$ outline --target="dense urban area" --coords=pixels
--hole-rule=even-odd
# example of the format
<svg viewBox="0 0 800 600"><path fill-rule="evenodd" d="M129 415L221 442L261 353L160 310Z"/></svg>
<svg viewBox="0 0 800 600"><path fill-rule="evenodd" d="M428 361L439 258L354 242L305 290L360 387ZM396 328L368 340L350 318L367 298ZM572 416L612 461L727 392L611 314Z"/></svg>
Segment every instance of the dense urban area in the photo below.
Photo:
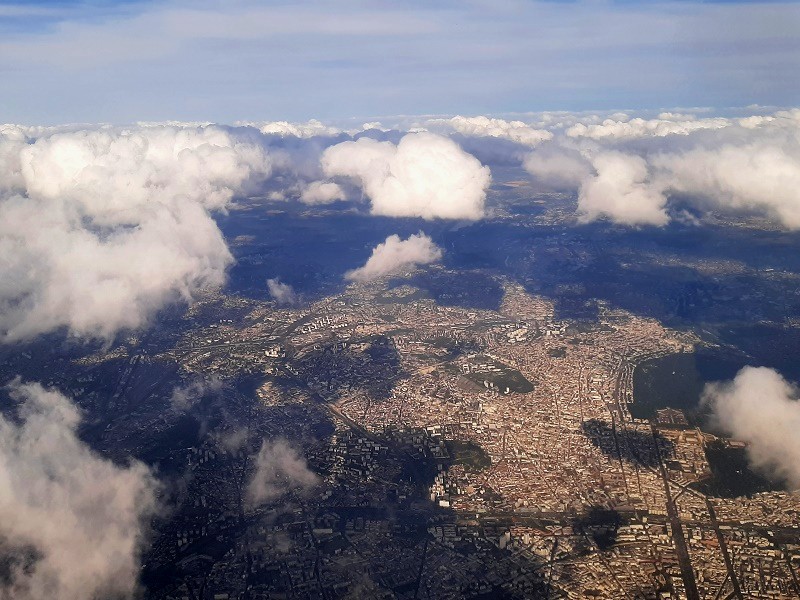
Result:
<svg viewBox="0 0 800 600"><path fill-rule="evenodd" d="M297 309L211 292L184 316L195 324L169 348L150 351L147 340L135 338L83 358L76 393L86 407L133 414L131 418L109 420L100 436L115 440L116 451L154 452L164 474L180 474L184 483L177 513L156 526L157 533L142 574L153 598L424 598L428 597L671 598L793 598L800 593L796 574L800 560L800 498L776 489L740 497L706 492L714 477L706 449L740 450L743 445L702 430L679 409L661 408L648 419L632 417L634 367L657 357L693 352L700 341L693 333L668 329L656 321L601 304L594 322L555 318L553 302L506 280L498 310L441 305L409 284L390 286L383 282L350 285L346 291ZM245 487L261 439L283 439L306 461L313 477L299 485L286 474L262 503L249 502ZM117 365L115 392L110 398L92 389L105 364ZM156 441L185 431L185 444L160 455ZM160 395L171 404L172 418L135 399Z"/></svg>

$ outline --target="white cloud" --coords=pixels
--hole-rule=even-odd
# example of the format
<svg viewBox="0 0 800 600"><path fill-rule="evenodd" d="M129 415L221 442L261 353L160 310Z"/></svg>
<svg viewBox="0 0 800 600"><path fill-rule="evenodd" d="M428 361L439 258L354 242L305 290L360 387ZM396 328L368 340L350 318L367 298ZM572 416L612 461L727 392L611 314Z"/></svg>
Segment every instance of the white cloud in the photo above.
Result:
<svg viewBox="0 0 800 600"><path fill-rule="evenodd" d="M272 278L267 280L267 284L269 293L278 306L293 306L298 304L300 300L300 297L290 284L282 283L278 278Z"/></svg>
<svg viewBox="0 0 800 600"><path fill-rule="evenodd" d="M108 216L112 224L135 222L134 212L153 202L168 202L176 198L188 198L209 209L222 209L236 192L240 192L271 173L271 159L261 146L238 139L227 130L216 126L183 128L166 126L135 129L89 130L58 134L40 139L21 152L22 169L28 195L53 201L66 199L98 221ZM131 221L125 220L126 211Z"/></svg>
<svg viewBox="0 0 800 600"><path fill-rule="evenodd" d="M443 254L441 249L424 233L421 232L404 240L397 235L388 236L385 241L374 248L371 255L364 266L346 273L346 279L363 282L372 280L388 274L396 273L400 270L424 264L429 264L440 260Z"/></svg>
<svg viewBox="0 0 800 600"><path fill-rule="evenodd" d="M246 495L248 504L254 507L279 497L287 493L306 494L318 485L319 477L308 468L305 458L283 438L270 442L264 440L255 461L255 471L247 486Z"/></svg>
<svg viewBox="0 0 800 600"><path fill-rule="evenodd" d="M615 138L663 137L673 135L687 135L695 131L707 129L718 129L730 126L731 122L725 118L719 118L697 119L690 115L667 113L661 113L657 119L649 119L635 118L628 120L620 120L606 119L602 123L586 125L581 123L571 126L566 132L567 136L575 138L585 137L594 139Z"/></svg>
<svg viewBox="0 0 800 600"><path fill-rule="evenodd" d="M235 123L238 125L256 127L262 133L266 135L274 135L284 137L310 138L316 136L332 137L341 134L343 130L330 126L326 125L316 119L312 119L304 123L293 123L286 121L258 122L240 121Z"/></svg>
<svg viewBox="0 0 800 600"><path fill-rule="evenodd" d="M330 204L336 201L345 199L346 195L340 186L333 182L314 181L304 187L300 195L300 201L305 204L314 205Z"/></svg>
<svg viewBox="0 0 800 600"><path fill-rule="evenodd" d="M390 131L390 129L385 128L381 122L377 121L370 122L366 122L362 124L361 129L362 131L375 130L386 132Z"/></svg>
<svg viewBox="0 0 800 600"><path fill-rule="evenodd" d="M155 206L142 215L139 224L109 231L95 230L78 216L69 214L66 207L52 207L43 201L16 196L4 201L0 207L0 253L4 277L0 284L0 328L7 342L64 327L77 336L109 338L120 329L141 327L155 311L174 300L190 300L199 288L223 284L225 269L232 260L221 234L207 213L198 205L185 201L177 202L173 207Z"/></svg>
<svg viewBox="0 0 800 600"><path fill-rule="evenodd" d="M720 120L712 119L685 120L676 123L681 126L699 124L704 126L675 135L652 134L635 139L623 128L638 121L615 121L613 128L604 123L605 133L592 140L579 137L560 137L530 153L524 163L527 170L540 181L553 185L579 187L579 211L583 220L607 218L617 223L663 225L669 222L669 198L677 195L700 211L712 209L719 213L751 212L768 216L790 229L800 229L800 110L778 112L768 117L758 115L735 120L722 120L727 124L715 128L706 126Z"/></svg>
<svg viewBox="0 0 800 600"><path fill-rule="evenodd" d="M95 454L76 435L80 414L65 396L36 384L12 385L12 395L21 402L19 424L0 417L0 552L17 556L20 560L11 562L10 580L0 596L22 600L81 600L98 597L131 597L137 587L140 553L147 521L156 511L155 481L146 467L138 462L123 468ZM25 555L34 563L26 569Z"/></svg>
<svg viewBox="0 0 800 600"><path fill-rule="evenodd" d="M553 135L550 131L537 129L521 121L511 121L483 116L465 117L459 115L449 119L434 119L427 121L426 126L433 127L451 129L466 136L479 137L492 137L506 139L527 146L535 146L544 141L552 139Z"/></svg>
<svg viewBox="0 0 800 600"><path fill-rule="evenodd" d="M22 145L12 135L0 138L0 177L10 189L0 190L0 335L8 342L65 327L72 335L108 338L122 328L138 328L169 301L190 300L201 287L222 285L232 257L210 211L225 209L234 194L245 194L272 173L272 158L258 143L238 138L221 127L151 127L127 129L105 128L54 133Z"/></svg>
<svg viewBox="0 0 800 600"><path fill-rule="evenodd" d="M27 146L31 139L28 128L10 124L0 126L0 195L5 195L24 187L24 179L22 175L21 153Z"/></svg>
<svg viewBox="0 0 800 600"><path fill-rule="evenodd" d="M572 188L577 187L591 176L594 170L590 162L576 150L552 144L548 144L529 154L523 161L524 168L539 181L555 188Z"/></svg>
<svg viewBox="0 0 800 600"><path fill-rule="evenodd" d="M800 489L800 403L798 399L798 391L775 371L767 368L744 367L731 382L707 384L703 394L703 401L711 406L716 424L736 439L747 442L747 453L752 466L770 476L787 482L792 489Z"/></svg>
<svg viewBox="0 0 800 600"><path fill-rule="evenodd" d="M774 120L774 117L768 116L756 115L751 116L738 119L737 122L741 127L749 129L754 129L758 127Z"/></svg>
<svg viewBox="0 0 800 600"><path fill-rule="evenodd" d="M448 138L428 133L411 133L404 136L397 145L390 142L380 142L366 138L340 143L325 150L320 161L326 176L347 176L356 180L370 199L372 214L383 216L464 219L476 220L483 216L486 191L491 181L490 170Z"/></svg>
<svg viewBox="0 0 800 600"><path fill-rule="evenodd" d="M663 193L649 184L647 164L645 160L638 156L612 152L606 152L598 155L591 160L597 175L586 180L580 190L578 203L579 219L586 222L605 216L611 217L615 222L631 225L665 225L669 220L665 208L667 200Z"/></svg>
<svg viewBox="0 0 800 600"><path fill-rule="evenodd" d="M767 140L758 140L751 143L737 144L725 144L719 147L709 148L702 147L678 153L666 153L653 156L651 160L656 175L669 190L706 199L721 208L766 212L790 229L800 229L800 144L797 140L789 144Z"/></svg>

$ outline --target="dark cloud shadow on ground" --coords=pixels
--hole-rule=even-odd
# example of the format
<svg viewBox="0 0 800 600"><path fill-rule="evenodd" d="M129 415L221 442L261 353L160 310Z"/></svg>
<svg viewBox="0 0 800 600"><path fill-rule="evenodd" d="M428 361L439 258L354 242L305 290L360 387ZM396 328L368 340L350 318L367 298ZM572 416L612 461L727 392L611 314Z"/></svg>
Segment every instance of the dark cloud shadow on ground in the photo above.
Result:
<svg viewBox="0 0 800 600"><path fill-rule="evenodd" d="M614 458L620 458L628 462L637 463L646 467L655 468L659 466L659 453L662 460L667 460L674 455L674 446L672 442L657 433L653 435L650 431L644 431L629 429L622 431L610 423L597 419L591 419L584 422L582 426L583 430L590 442L608 456Z"/></svg>

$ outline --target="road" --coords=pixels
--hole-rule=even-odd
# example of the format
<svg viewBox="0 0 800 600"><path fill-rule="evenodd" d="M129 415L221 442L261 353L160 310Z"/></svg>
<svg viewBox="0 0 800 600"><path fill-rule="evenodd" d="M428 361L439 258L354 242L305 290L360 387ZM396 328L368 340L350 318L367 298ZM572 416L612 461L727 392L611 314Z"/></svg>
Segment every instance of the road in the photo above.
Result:
<svg viewBox="0 0 800 600"><path fill-rule="evenodd" d="M672 530L672 534L679 561L681 573L685 588L687 600L700 600L693 568L690 559L681 521L672 497L669 479L665 469L658 442L658 434L656 428L651 426L652 433L659 463L659 470L665 489L667 501L666 506L668 516Z"/></svg>

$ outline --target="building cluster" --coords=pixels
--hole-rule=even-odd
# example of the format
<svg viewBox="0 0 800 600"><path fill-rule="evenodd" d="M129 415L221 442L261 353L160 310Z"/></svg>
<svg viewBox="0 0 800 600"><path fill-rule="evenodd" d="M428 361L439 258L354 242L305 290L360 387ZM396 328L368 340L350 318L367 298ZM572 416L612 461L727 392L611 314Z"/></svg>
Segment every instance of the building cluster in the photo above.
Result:
<svg viewBox="0 0 800 600"><path fill-rule="evenodd" d="M423 593L476 595L504 591L524 597L546 588L552 598L626 598L632 589L654 598L725 597L736 592L754 597L787 598L798 596L797 570L800 559L800 501L792 494L770 493L731 499L705 496L696 485L713 476L704 448L714 438L691 425L682 411L664 407L645 420L631 416L634 370L643 360L691 350L697 339L648 319L602 305L594 322L558 318L552 303L507 282L501 307L496 311L440 305L409 290L377 302L369 285L355 285L344 294L300 309L254 310L239 324L219 323L191 333L172 352L186 369L231 378L256 372L266 377L257 394L266 410L299 407L294 417L327 411L335 429L305 448L310 464L324 473L323 490L288 519L246 515L247 536L237 535L235 547L214 565L221 583L231 564L238 564L248 597L330 597L354 593L353 572L364 573L357 592L364 597L416 597ZM216 526L193 524L175 532L177 554L191 552L193 540L211 536L233 517L223 510ZM582 516L593 510L620 516L613 524L584 522ZM492 559L498 567L478 576L481 563ZM242 585L219 593L243 594ZM381 558L391 549L391 565Z"/></svg>

